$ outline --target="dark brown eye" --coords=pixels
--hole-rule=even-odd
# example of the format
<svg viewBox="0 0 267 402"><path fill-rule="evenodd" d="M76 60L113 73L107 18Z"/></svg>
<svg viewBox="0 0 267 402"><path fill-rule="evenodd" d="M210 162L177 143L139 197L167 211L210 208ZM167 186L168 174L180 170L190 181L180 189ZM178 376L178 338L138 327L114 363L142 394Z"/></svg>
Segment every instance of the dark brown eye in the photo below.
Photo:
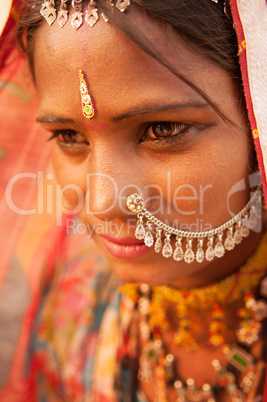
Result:
<svg viewBox="0 0 267 402"><path fill-rule="evenodd" d="M59 141L66 143L77 143L78 141L78 136L77 132L76 132L72 130L65 130L67 131L62 131L62 132L58 134L58 137Z"/></svg>
<svg viewBox="0 0 267 402"><path fill-rule="evenodd" d="M182 133L189 128L187 124L178 123L164 122L158 122L160 123L155 123L151 124L147 130L147 138L152 139L160 139L169 138Z"/></svg>
<svg viewBox="0 0 267 402"><path fill-rule="evenodd" d="M48 139L51 140L54 138L57 138L58 142L64 144L68 145L81 144L88 144L87 138L83 135L74 130L58 130L53 133L53 135Z"/></svg>

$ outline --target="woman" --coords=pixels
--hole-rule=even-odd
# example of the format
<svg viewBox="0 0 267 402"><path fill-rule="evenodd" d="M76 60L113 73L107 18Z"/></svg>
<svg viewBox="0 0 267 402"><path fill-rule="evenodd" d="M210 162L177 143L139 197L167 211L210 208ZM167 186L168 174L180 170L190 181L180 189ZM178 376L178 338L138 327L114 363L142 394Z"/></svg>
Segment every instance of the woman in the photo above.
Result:
<svg viewBox="0 0 267 402"><path fill-rule="evenodd" d="M20 43L27 53L39 100L37 120L50 134L54 172L68 206L80 219L66 218L66 228L69 233L64 246L68 249L80 232L85 232L84 246L73 255L63 254L41 305L32 338L32 363L35 398L44 400L141 401L191 401L263 400L265 373L265 334L259 323L265 317L265 304L254 300L266 297L261 281L266 271L266 238L259 206L257 164L251 133L256 137L256 124L246 110L237 55L238 48L229 7L211 0L154 2L106 1L47 2L40 1L27 7L19 29ZM231 11L238 12L233 2Z"/></svg>

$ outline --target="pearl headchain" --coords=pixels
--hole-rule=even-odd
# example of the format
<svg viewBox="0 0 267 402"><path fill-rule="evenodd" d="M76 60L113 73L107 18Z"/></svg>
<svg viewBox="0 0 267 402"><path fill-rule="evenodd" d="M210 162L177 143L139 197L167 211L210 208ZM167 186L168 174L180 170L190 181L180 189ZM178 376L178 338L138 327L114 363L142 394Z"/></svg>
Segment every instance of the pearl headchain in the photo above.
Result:
<svg viewBox="0 0 267 402"><path fill-rule="evenodd" d="M94 0L90 0L87 10L83 10L82 4L82 0L72 0L71 5L74 12L73 13L71 19L71 24L76 31L82 24L84 20L92 28L99 19L98 10L96 4ZM56 20L61 28L65 25L68 20L68 0L61 0L60 8L58 12L55 6L55 0L45 0L42 5L40 10L40 14L44 17L49 25L52 25ZM119 11L124 12L130 5L130 0L106 0L108 4L116 7ZM107 22L108 20L102 12L101 17Z"/></svg>
<svg viewBox="0 0 267 402"><path fill-rule="evenodd" d="M224 256L226 250L232 250L236 245L241 243L243 239L249 235L250 229L254 228L257 222L257 210L256 205L261 203L260 185L255 191L248 202L241 211L232 218L223 224L213 229L200 232L196 232L186 231L172 227L159 220L144 207L144 199L139 195L135 193L128 196L126 203L129 210L137 213L138 220L136 226L135 237L140 240L144 239L145 246L152 247L154 243L154 252L161 253L166 258L173 256L174 260L179 261L183 260L188 263L192 263L195 260L200 263L205 260L212 261L215 257L220 258ZM170 239L172 235L176 236L175 250L173 250ZM193 250L193 240L197 239L197 249L196 254ZM153 225L156 227L155 241L152 233ZM203 249L204 239L207 239L207 247L205 251ZM185 237L187 243L184 251L182 242ZM223 242L223 232L227 230L225 239ZM162 231L165 236L164 242L162 242ZM215 246L213 246L215 235L217 237ZM144 226L143 218L147 219L146 225Z"/></svg>
<svg viewBox="0 0 267 402"><path fill-rule="evenodd" d="M96 2L94 0L90 0L89 4L87 9L83 11L82 6L82 0L72 0L71 5L74 11L71 20L71 24L76 31L83 23L83 19L92 28L99 19L98 10L96 6ZM64 26L68 20L68 5L67 3L71 0L61 0L60 8L58 12L55 6L55 0L44 0L40 9L40 13L46 20L49 25L52 25L56 20L60 26L60 28ZM106 2L112 6L114 6L123 13L130 5L130 0L106 0ZM108 20L104 13L100 13L105 22L109 21ZM218 5L219 0L210 0ZM224 11L227 16L225 2L224 3Z"/></svg>

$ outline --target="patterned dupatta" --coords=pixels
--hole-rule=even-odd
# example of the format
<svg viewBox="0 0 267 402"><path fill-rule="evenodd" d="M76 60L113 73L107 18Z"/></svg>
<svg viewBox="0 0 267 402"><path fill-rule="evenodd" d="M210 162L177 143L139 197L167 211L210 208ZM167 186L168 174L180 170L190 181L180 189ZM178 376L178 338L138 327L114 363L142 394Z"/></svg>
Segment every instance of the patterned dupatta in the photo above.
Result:
<svg viewBox="0 0 267 402"><path fill-rule="evenodd" d="M40 301L40 296L44 283L48 281L52 273L55 258L65 235L64 223L61 227L56 227L54 216L49 214L38 214L32 213L38 206L38 190L41 194L46 182L41 180L50 169L49 165L50 149L46 142L47 136L35 122L37 104L34 91L24 57L20 55L16 49L16 28L20 5L23 1L17 0L13 2L10 16L0 39L0 197L0 220L1 224L0 239L0 395L0 401L27 401L34 400L31 383L31 377L25 363L33 321Z"/></svg>
<svg viewBox="0 0 267 402"><path fill-rule="evenodd" d="M1 260L0 275L0 400L9 402L36 401L35 388L35 371L41 367L45 368L50 390L57 389L62 379L68 379L68 395L72 398L74 389L78 400L109 402L117 400L113 390L114 374L118 366L117 359L123 334L123 328L127 326L132 309L132 305L127 305L119 312L120 297L116 289L117 285L115 278L107 271L106 263L99 256L92 243L83 248L83 239L65 236L65 218L60 227L56 226L54 215L46 213L27 215L18 214L14 205L25 211L38 208L38 195L47 186L46 173L52 169L49 164L50 148L46 143L47 136L35 122L37 103L25 61L15 49L14 33L19 8L23 1L14 0L11 15L0 40L0 214L1 218L0 249ZM248 112L259 163L265 194L267 198L266 170L267 166L267 72L267 11L266 0L230 0L231 7L239 44L240 61ZM60 294L53 314L45 308L42 313L50 326L38 328L37 346L39 355L32 358L29 347L34 320L46 286L53 274L57 277L55 288L49 295L49 300ZM43 339L51 339L59 352L56 358L51 348L51 360L47 362L42 354ZM80 385L82 377L91 375L94 366L93 393L88 391L85 400ZM62 394L55 395L52 391L48 402L62 400ZM64 357L66 350L71 354L71 364L66 364ZM12 210L7 196L11 190L14 203ZM69 337L61 337L62 328L67 328ZM58 333L52 334L52 324L60 328ZM15 175L26 172L30 175L26 179ZM83 379L86 389L90 390L91 384ZM112 337L105 337L113 327ZM63 264L64 272L59 269ZM83 282L87 282L86 291ZM39 385L42 394L41 379ZM6 193L7 185L10 191Z"/></svg>

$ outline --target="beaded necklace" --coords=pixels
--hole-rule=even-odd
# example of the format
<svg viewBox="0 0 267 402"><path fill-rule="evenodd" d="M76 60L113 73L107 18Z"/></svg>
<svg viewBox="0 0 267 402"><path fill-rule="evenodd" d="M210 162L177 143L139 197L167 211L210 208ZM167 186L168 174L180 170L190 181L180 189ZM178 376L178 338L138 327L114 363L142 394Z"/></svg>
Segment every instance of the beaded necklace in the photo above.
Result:
<svg viewBox="0 0 267 402"><path fill-rule="evenodd" d="M255 301L253 291L259 284L266 272L267 240L267 232L262 238L256 251L238 271L216 284L200 288L188 290L179 290L164 286L150 288L148 285L128 284L121 286L121 291L129 296L136 304L139 314L139 327L141 341L144 345L140 353L138 377L139 381L144 382L154 381L156 389L156 401L161 402L167 401L170 387L176 391L177 402L192 401L205 401L214 402L217 394L224 388L231 401L240 402L245 401L256 377L262 376L266 366L263 361L255 362L253 357L249 352L251 346L258 340L261 329L261 325L255 317ZM227 359L227 367L223 367L219 361L215 359L212 363L217 377L215 388L208 384L203 384L202 388L196 388L194 379L190 378L184 381L175 373L175 360L173 355L166 352L162 340L162 333L170 327L164 306L166 302L175 304L179 323L179 327L174 337L175 345L180 345L188 349L197 349L197 344L192 333L189 310L211 310L208 345L215 347L222 347ZM224 318L223 307L243 298L244 302L243 307L239 309L237 314L241 320L236 332L237 340L237 345L226 345L224 334Z"/></svg>

